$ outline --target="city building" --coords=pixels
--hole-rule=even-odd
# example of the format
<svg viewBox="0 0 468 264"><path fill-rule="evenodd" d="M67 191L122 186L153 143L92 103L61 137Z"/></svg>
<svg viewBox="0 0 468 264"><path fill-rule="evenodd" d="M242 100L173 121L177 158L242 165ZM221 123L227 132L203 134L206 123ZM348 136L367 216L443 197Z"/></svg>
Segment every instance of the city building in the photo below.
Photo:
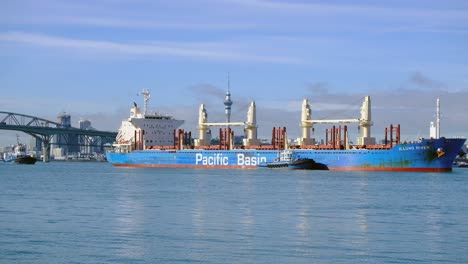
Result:
<svg viewBox="0 0 468 264"><path fill-rule="evenodd" d="M53 137L51 141L51 153L55 155L54 148L61 148L63 153L66 155L80 152L80 148L78 144L78 135L66 134L58 134ZM57 119L57 123L61 124L61 128L71 128L71 116L63 112L58 115Z"/></svg>

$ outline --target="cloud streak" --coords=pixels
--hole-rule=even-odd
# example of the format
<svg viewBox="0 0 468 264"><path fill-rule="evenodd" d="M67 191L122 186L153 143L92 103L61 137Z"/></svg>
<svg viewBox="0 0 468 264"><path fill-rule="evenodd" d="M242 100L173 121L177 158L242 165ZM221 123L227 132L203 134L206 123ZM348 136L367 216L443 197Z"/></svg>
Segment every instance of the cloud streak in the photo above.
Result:
<svg viewBox="0 0 468 264"><path fill-rule="evenodd" d="M32 2L16 1L0 11L0 23L18 25L32 24L37 25L53 25L57 27L67 25L109 28L132 29L160 29L208 31L236 31L245 30L249 31L261 29L273 30L292 28L303 31L318 30L326 28L337 28L362 32L364 30L375 32L408 32L412 31L423 32L467 32L468 21L466 7L446 9L443 4L433 7L416 8L408 4L396 4L390 5L383 2L371 5L281 1L253 0L203 0L194 2L188 1L176 1L160 3L153 1L105 1L89 3L72 1L68 2L43 1L39 4ZM22 16L14 15L21 12Z"/></svg>
<svg viewBox="0 0 468 264"><path fill-rule="evenodd" d="M241 30L252 29L258 26L254 24L241 22L223 23L214 23L208 22L190 23L167 21L161 21L146 19L114 18L116 17L97 17L88 15L78 16L76 15L66 16L41 17L36 15L31 17L24 18L20 21L15 21L16 24L24 25L25 24L40 24L61 25L65 24L79 26L128 29L157 29L162 30L167 29L187 31L189 30L204 31L210 31Z"/></svg>
<svg viewBox="0 0 468 264"><path fill-rule="evenodd" d="M387 7L383 2L383 5L341 4L328 4L308 2L275 1L269 0L223 0L221 1L235 5L245 6L262 10L268 10L278 12L310 13L325 14L329 15L332 14L342 15L347 14L353 15L378 17L383 15L389 17L412 18L416 17L422 19L428 20L432 18L455 20L464 20L466 23L466 12L463 10L443 10L419 9L404 7Z"/></svg>
<svg viewBox="0 0 468 264"><path fill-rule="evenodd" d="M312 21L318 18L339 18L342 22L347 21L349 22L340 24L349 29L361 23L358 21L372 21L379 22L377 27L362 24L354 30L377 30L380 32L397 32L401 31L408 32L413 31L426 32L431 31L462 32L467 33L466 26L468 27L467 10L462 8L456 9L430 8L412 8L409 4L400 6L386 6L384 1L377 5L353 4L337 4L305 2L277 1L269 0L222 0L227 4L245 7L256 10L262 13L278 13L283 14L287 13L299 16L308 16ZM391 22L391 25L384 24ZM394 24L401 25L396 27Z"/></svg>
<svg viewBox="0 0 468 264"><path fill-rule="evenodd" d="M174 42L159 42L147 44L142 44L115 42L67 38L38 34L19 32L8 32L6 33L0 33L0 43L7 44L7 43L22 44L47 48L54 49L58 48L69 51L90 53L95 54L123 56L165 56L186 57L199 58L209 60L267 63L274 62L274 63L295 64L301 63L299 59L270 55L257 55L252 53L229 50L223 46L233 45L233 43L206 43L202 42L198 43Z"/></svg>

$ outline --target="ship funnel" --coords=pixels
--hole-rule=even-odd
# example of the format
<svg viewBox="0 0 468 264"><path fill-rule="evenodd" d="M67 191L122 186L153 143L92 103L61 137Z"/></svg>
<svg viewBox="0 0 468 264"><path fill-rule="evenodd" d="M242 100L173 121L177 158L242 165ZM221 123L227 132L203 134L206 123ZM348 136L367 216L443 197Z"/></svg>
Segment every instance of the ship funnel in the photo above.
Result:
<svg viewBox="0 0 468 264"><path fill-rule="evenodd" d="M130 118L139 118L141 117L140 110L136 103L134 103L134 108L133 106L130 110Z"/></svg>

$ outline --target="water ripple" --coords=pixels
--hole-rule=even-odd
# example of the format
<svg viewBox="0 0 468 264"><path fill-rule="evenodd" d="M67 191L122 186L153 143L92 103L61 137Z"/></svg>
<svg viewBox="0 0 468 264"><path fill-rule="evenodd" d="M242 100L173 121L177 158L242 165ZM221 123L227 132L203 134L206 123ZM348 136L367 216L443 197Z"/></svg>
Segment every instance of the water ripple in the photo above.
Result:
<svg viewBox="0 0 468 264"><path fill-rule="evenodd" d="M113 167L106 163L63 163L36 164L32 167L0 165L0 262L13 263L468 263L468 205L464 203L468 189L468 170L458 170L451 174L401 173L370 173L325 171L249 170L207 170L125 169Z"/></svg>

